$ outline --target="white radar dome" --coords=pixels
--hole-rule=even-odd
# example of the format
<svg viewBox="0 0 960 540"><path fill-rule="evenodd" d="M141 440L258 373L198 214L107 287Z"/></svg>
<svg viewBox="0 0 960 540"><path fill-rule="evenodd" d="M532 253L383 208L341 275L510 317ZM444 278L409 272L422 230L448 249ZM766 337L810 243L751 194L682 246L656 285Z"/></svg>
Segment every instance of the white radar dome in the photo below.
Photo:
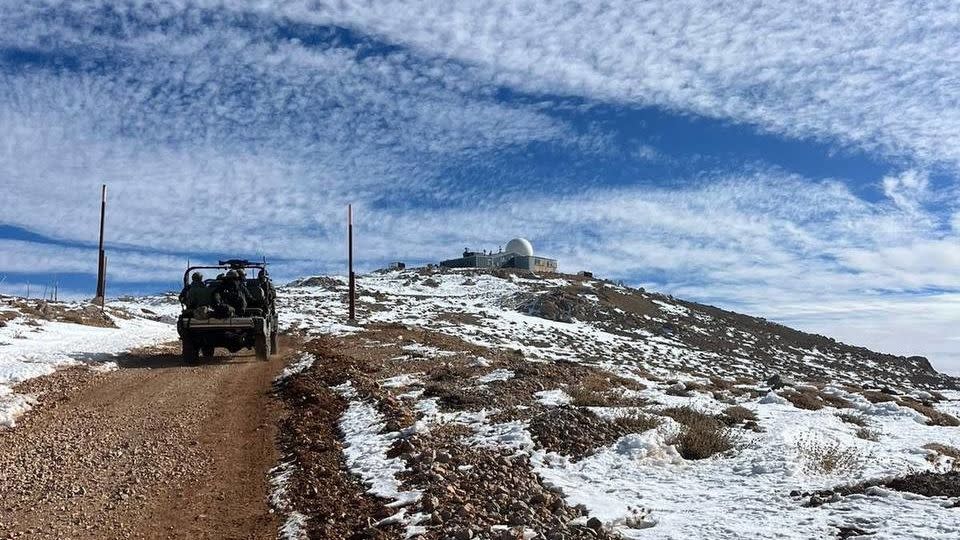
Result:
<svg viewBox="0 0 960 540"><path fill-rule="evenodd" d="M516 238L509 241L506 246L505 251L509 253L514 253L523 256L533 256L533 248L531 244L528 240L521 238Z"/></svg>

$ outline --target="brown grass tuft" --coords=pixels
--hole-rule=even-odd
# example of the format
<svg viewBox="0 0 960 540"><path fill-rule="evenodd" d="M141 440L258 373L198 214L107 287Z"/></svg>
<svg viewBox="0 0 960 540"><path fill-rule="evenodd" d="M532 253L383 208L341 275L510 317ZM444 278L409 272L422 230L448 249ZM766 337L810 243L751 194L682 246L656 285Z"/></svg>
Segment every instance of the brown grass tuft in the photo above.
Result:
<svg viewBox="0 0 960 540"><path fill-rule="evenodd" d="M817 396L822 400L828 405L837 408L853 408L853 404L847 400L841 397L835 396L819 391Z"/></svg>
<svg viewBox="0 0 960 540"><path fill-rule="evenodd" d="M818 438L802 437L797 440L796 447L798 454L804 461L807 472L818 474L846 474L855 472L860 468L863 458L858 448L854 446L846 446L838 441L824 441Z"/></svg>
<svg viewBox="0 0 960 540"><path fill-rule="evenodd" d="M867 400L874 404L878 403L896 401L896 398L892 395L883 392L872 390L865 390L861 393Z"/></svg>
<svg viewBox="0 0 960 540"><path fill-rule="evenodd" d="M950 470L955 471L960 471L960 449L952 446L938 443L929 443L922 446L922 448L933 451L933 453L927 455L926 459L933 464L937 465L941 457L951 458L950 466Z"/></svg>
<svg viewBox="0 0 960 540"><path fill-rule="evenodd" d="M817 392L807 390L799 391L791 389L792 390L781 391L780 395L790 401L797 408L808 410L821 410L824 406L824 402L818 397Z"/></svg>
<svg viewBox="0 0 960 540"><path fill-rule="evenodd" d="M645 386L635 381L613 375L606 376L602 374L589 374L578 381L576 385L571 385L563 390L572 398L571 405L588 407L593 406L601 407L614 406L639 406L644 404L646 400L642 398L625 398L622 393L626 390L642 390Z"/></svg>
<svg viewBox="0 0 960 540"><path fill-rule="evenodd" d="M938 443L929 443L922 446L923 449L931 450L941 455L960 460L960 449L952 446Z"/></svg>
<svg viewBox="0 0 960 540"><path fill-rule="evenodd" d="M678 451L684 459L693 460L705 459L717 454L731 450L736 445L736 440L730 428L725 426L715 419L706 415L685 425L671 442L676 446Z"/></svg>
<svg viewBox="0 0 960 540"><path fill-rule="evenodd" d="M711 420L714 418L689 406L683 406L681 407L672 407L664 409L659 413L669 417L684 425L690 425L707 420Z"/></svg>
<svg viewBox="0 0 960 540"><path fill-rule="evenodd" d="M954 427L960 426L960 420L950 414L940 411L929 405L924 404L911 398L902 398L899 402L900 405L908 407L922 414L928 418L927 425L933 426Z"/></svg>
<svg viewBox="0 0 960 540"><path fill-rule="evenodd" d="M734 425L749 422L757 422L757 415L751 410L739 405L734 405L724 410L722 420L729 425Z"/></svg>
<svg viewBox="0 0 960 540"><path fill-rule="evenodd" d="M847 412L837 413L837 417L844 422L862 427L867 427L868 425L866 418L862 415Z"/></svg>

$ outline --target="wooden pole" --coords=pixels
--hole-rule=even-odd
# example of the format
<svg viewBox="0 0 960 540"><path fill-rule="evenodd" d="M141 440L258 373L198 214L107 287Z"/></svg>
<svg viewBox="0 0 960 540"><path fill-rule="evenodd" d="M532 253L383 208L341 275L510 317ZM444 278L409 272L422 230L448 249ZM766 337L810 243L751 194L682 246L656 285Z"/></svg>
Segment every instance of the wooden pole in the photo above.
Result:
<svg viewBox="0 0 960 540"><path fill-rule="evenodd" d="M348 204L348 273L349 295L349 321L355 321L355 276L353 268L353 231L352 204Z"/></svg>
<svg viewBox="0 0 960 540"><path fill-rule="evenodd" d="M99 234L98 269L96 297L100 302L102 308L105 294L105 280L106 260L104 248L105 213L106 197L106 185L103 183L101 194L101 210Z"/></svg>

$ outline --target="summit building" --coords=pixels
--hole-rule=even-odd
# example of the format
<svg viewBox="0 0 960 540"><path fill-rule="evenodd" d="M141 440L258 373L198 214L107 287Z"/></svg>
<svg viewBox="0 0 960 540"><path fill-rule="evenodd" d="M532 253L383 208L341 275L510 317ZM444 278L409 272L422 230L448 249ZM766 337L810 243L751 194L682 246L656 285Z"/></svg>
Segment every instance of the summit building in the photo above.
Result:
<svg viewBox="0 0 960 540"><path fill-rule="evenodd" d="M543 272L552 273L557 271L557 260L534 255L532 244L528 240L521 238L516 238L509 241L504 249L495 253L477 252L466 249L460 258L442 261L439 266L450 268L511 268L527 270L535 272Z"/></svg>

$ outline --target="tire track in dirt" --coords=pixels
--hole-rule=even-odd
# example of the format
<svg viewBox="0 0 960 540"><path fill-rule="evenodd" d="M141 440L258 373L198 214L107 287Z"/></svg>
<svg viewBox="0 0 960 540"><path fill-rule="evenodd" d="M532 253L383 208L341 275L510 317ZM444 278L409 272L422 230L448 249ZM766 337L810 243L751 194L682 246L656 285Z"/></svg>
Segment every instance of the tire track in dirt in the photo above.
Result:
<svg viewBox="0 0 960 540"><path fill-rule="evenodd" d="M40 405L13 430L0 431L0 536L18 538L276 538L279 522L267 506L268 470L277 463L275 440L282 407L272 396L272 383L290 354L259 362L252 356L217 357L215 361L197 366L184 366L180 359L177 343L130 353L118 358L119 370L95 374L81 370L67 370L32 382L26 390L41 393ZM293 351L297 344L288 338L280 350Z"/></svg>

